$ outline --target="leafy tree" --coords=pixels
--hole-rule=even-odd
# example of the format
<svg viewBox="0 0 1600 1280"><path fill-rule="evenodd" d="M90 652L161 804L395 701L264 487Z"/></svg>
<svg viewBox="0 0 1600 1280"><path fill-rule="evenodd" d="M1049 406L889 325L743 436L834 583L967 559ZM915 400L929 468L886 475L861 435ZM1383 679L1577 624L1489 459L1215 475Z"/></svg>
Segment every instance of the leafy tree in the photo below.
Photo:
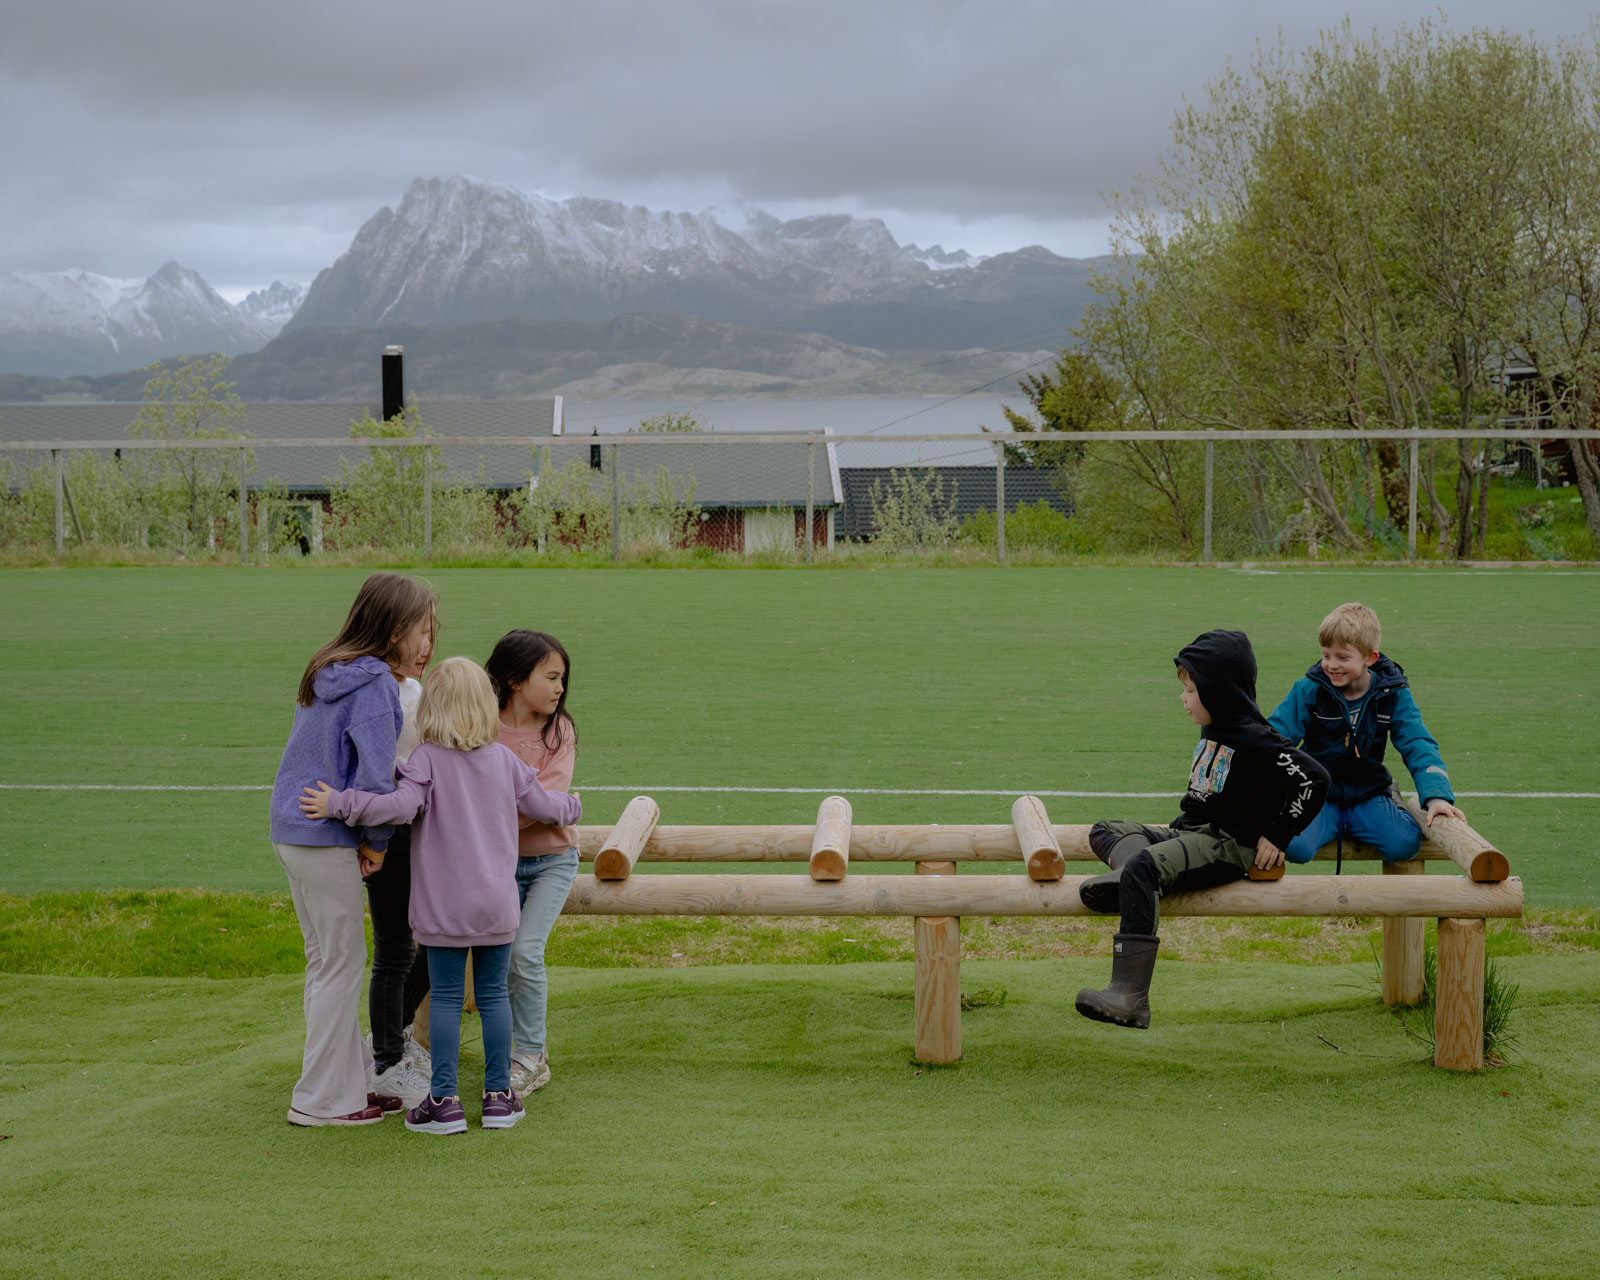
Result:
<svg viewBox="0 0 1600 1280"><path fill-rule="evenodd" d="M225 376L231 361L223 354L190 359L171 369L159 361L147 367L146 403L128 429L133 438L165 441L243 439L249 434L237 428L245 419L244 406ZM158 450L129 460L125 473L145 473L131 478L137 489L143 478L174 485L182 524L175 540L188 549L214 544L220 528L236 518L238 476L254 468L253 456L230 450ZM157 512L148 509L141 513L147 520Z"/></svg>
<svg viewBox="0 0 1600 1280"><path fill-rule="evenodd" d="M714 425L699 417L693 410L678 412L670 410L645 418L631 431L636 433L657 434L676 434L710 432L715 430Z"/></svg>
<svg viewBox="0 0 1600 1280"><path fill-rule="evenodd" d="M1090 353L1071 349L1063 351L1050 371L1024 375L1018 383L1033 409L1032 417L1004 405L1003 412L1012 432L1089 432L1120 428L1125 422L1124 389L1114 374ZM1067 468L1082 458L1082 446L1072 442L1052 441L1033 444L1006 444L1007 461L1010 465Z"/></svg>

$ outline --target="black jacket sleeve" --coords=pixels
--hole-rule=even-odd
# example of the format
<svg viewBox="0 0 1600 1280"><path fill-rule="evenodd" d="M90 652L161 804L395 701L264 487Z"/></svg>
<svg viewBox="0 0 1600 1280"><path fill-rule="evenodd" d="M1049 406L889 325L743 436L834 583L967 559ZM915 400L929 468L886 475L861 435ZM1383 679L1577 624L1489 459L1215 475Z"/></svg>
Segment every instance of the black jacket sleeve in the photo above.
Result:
<svg viewBox="0 0 1600 1280"><path fill-rule="evenodd" d="M1278 812L1265 823L1262 830L1263 836L1280 849L1285 849L1291 840L1303 830L1322 807L1330 782L1330 776L1323 766L1304 752L1286 745L1275 754L1273 773L1281 780L1283 800Z"/></svg>

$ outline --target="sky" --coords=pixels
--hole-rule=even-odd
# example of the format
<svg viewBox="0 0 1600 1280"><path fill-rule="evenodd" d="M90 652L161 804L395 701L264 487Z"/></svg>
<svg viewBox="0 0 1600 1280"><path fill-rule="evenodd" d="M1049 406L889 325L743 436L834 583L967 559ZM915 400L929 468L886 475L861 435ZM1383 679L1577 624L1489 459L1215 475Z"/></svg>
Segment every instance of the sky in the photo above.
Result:
<svg viewBox="0 0 1600 1280"><path fill-rule="evenodd" d="M1037 243L1074 258L1107 251L1110 196L1157 169L1175 115L1229 65L1246 65L1259 42L1305 46L1347 16L1359 33L1435 17L1439 6L1414 0L1361 0L1351 5L1162 0L1120 5L1063 0L588 0L556 6L545 0L277 0L271 5L187 0L54 0L3 7L0 31L0 271L81 269L137 278L176 258L232 299L275 280L308 281L337 258L369 216L397 202L413 178L464 174L555 198L583 195L689 212L744 201L785 217L835 211L882 218L897 240L990 254ZM1592 33L1592 7L1583 0L1525 0L1517 5L1459 0L1445 7L1453 28L1506 27L1547 40Z"/></svg>

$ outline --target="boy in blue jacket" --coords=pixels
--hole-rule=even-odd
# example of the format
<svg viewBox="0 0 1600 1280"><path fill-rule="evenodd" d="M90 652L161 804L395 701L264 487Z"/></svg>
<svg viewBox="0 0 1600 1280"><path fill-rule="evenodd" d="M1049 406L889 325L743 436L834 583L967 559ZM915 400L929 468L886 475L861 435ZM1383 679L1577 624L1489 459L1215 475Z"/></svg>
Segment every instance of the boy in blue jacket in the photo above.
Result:
<svg viewBox="0 0 1600 1280"><path fill-rule="evenodd" d="M1438 745L1424 723L1401 667L1378 651L1382 631L1375 611L1357 602L1338 605L1321 623L1318 637L1323 657L1299 679L1268 719L1274 730L1323 765L1333 778L1324 806L1285 849L1289 861L1307 863L1329 839L1351 837L1379 849L1386 863L1408 860L1417 853L1422 832L1400 801L1398 791L1382 759L1390 738L1417 786L1419 802L1430 825L1440 814L1462 819Z"/></svg>

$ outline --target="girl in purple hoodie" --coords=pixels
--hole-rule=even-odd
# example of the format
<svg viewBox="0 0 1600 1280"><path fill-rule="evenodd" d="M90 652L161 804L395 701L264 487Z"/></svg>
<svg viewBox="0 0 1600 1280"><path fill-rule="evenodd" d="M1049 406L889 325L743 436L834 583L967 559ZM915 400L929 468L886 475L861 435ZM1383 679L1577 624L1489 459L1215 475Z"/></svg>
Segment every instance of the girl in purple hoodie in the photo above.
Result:
<svg viewBox="0 0 1600 1280"><path fill-rule="evenodd" d="M521 1118L524 1108L510 1085L511 1020L507 984L510 949L521 919L517 883L519 817L560 826L577 823L582 811L577 797L543 789L534 770L498 741L498 703L485 670L465 657L441 662L425 686L415 720L422 742L400 768L392 795L359 788L306 787L298 803L309 822L331 817L352 825L414 821L410 921L417 942L426 947L431 989L429 1031L432 1060L431 1093L407 1113L407 1128L427 1133L460 1133L468 1127L456 1086L466 961L471 954L485 1059L481 1123L486 1128L509 1128Z"/></svg>
<svg viewBox="0 0 1600 1280"><path fill-rule="evenodd" d="M270 839L287 876L306 950L305 1003L306 1038L301 1075L292 1093L288 1122L303 1126L371 1124L401 1107L398 1100L368 1093L372 1061L359 1029L358 1006L367 957L360 846L385 851L392 828L387 824L358 829L307 820L295 801L312 780L332 778L341 786L386 791L393 789L396 746L403 719L394 669L407 669L431 648L437 597L427 585L397 573L378 573L365 580L338 635L314 654L302 675L292 729L278 771L270 807Z"/></svg>

